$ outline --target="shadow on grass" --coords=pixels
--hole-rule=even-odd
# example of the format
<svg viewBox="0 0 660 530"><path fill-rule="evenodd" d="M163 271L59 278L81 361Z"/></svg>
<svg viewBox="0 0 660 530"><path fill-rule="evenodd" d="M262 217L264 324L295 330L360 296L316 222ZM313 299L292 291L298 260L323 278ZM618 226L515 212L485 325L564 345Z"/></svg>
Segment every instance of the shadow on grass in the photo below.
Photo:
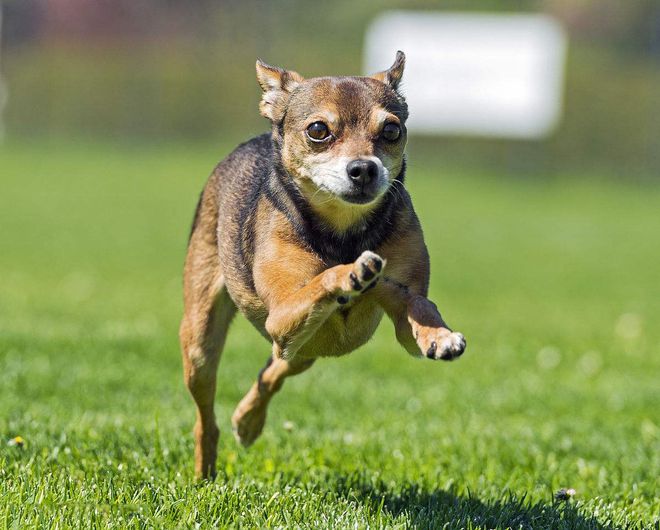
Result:
<svg viewBox="0 0 660 530"><path fill-rule="evenodd" d="M549 504L542 502L531 503L511 495L495 501L483 501L472 495L460 496L443 490L427 491L415 485L397 486L396 492L383 483L375 485L365 482L352 480L342 477L339 481L339 495L370 506L384 514L397 518L402 517L406 525L415 528L485 528L542 529L574 529L613 530L617 527L600 524L595 518L580 514L576 508L568 502L553 502Z"/></svg>

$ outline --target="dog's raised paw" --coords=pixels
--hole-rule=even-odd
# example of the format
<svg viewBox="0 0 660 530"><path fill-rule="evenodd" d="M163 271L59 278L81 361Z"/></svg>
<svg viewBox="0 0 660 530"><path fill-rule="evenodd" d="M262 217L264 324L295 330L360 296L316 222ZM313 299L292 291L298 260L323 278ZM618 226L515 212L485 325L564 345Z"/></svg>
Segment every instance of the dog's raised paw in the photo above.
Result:
<svg viewBox="0 0 660 530"><path fill-rule="evenodd" d="M353 271L349 275L350 287L354 294L362 293L375 286L383 271L386 261L375 253L370 251L364 251L354 263Z"/></svg>
<svg viewBox="0 0 660 530"><path fill-rule="evenodd" d="M424 352L427 358L435 360L452 360L460 356L464 353L466 346L466 341L464 336L458 332L450 332L437 338L436 340L432 340L425 352Z"/></svg>
<svg viewBox="0 0 660 530"><path fill-rule="evenodd" d="M334 292L336 296L336 300L339 305L344 305L349 303L354 297L362 294L375 287L383 273L387 261L373 252L369 251L364 251L353 263L346 266L348 270L348 275L344 272L338 277L333 277L331 287L327 287Z"/></svg>

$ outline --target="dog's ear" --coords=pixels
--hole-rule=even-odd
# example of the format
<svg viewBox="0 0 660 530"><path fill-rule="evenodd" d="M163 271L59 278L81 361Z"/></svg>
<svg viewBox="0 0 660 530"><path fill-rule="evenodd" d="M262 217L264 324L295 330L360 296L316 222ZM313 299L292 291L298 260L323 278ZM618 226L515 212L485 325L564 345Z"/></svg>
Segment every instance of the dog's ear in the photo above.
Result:
<svg viewBox="0 0 660 530"><path fill-rule="evenodd" d="M372 77L390 86L392 89L397 90L403 74L405 63L405 54L401 51L397 51L394 63L389 69L376 73Z"/></svg>
<svg viewBox="0 0 660 530"><path fill-rule="evenodd" d="M283 117L288 99L290 94L295 88L299 84L304 80L302 76L294 71L289 71L268 65L258 59L256 62L256 71L257 79L263 91L262 99L259 106L261 114L265 117L274 122L278 121Z"/></svg>

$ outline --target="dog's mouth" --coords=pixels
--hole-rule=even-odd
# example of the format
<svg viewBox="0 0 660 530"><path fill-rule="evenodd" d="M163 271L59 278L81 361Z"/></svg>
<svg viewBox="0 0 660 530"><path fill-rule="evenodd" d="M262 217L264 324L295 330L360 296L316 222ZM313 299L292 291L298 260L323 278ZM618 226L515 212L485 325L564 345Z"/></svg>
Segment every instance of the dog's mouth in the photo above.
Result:
<svg viewBox="0 0 660 530"><path fill-rule="evenodd" d="M372 191L368 191L361 189L353 192L345 193L338 195L339 198L345 202L352 204L361 205L365 205L370 203L377 199L379 193Z"/></svg>
<svg viewBox="0 0 660 530"><path fill-rule="evenodd" d="M359 186L341 190L333 190L324 185L316 186L310 181L302 186L304 196L314 213L335 230L342 232L359 222L375 208L384 193L380 187L363 189Z"/></svg>
<svg viewBox="0 0 660 530"><path fill-rule="evenodd" d="M352 186L348 189L338 190L334 190L326 186L322 185L317 188L317 192L312 194L313 202L318 202L325 203L332 202L332 199L338 200L338 202L350 205L368 205L377 201L381 195L383 190L380 185ZM321 195L317 194L320 190Z"/></svg>
<svg viewBox="0 0 660 530"><path fill-rule="evenodd" d="M384 179L380 176L367 183L358 183L349 181L347 184L344 184L343 189L338 189L334 190L325 188L327 192L333 195L343 202L354 205L367 205L378 200L384 190Z"/></svg>

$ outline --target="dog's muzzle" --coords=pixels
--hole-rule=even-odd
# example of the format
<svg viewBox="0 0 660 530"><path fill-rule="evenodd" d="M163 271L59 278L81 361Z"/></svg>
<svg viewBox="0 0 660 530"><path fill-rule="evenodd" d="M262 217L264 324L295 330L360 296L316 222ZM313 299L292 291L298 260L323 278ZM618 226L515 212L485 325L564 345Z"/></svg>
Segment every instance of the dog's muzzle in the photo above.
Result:
<svg viewBox="0 0 660 530"><path fill-rule="evenodd" d="M350 192L342 194L342 199L355 204L364 204L370 202L375 199L379 191L380 169L377 163L372 160L366 159L355 159L347 164L346 171L348 177L352 185Z"/></svg>

